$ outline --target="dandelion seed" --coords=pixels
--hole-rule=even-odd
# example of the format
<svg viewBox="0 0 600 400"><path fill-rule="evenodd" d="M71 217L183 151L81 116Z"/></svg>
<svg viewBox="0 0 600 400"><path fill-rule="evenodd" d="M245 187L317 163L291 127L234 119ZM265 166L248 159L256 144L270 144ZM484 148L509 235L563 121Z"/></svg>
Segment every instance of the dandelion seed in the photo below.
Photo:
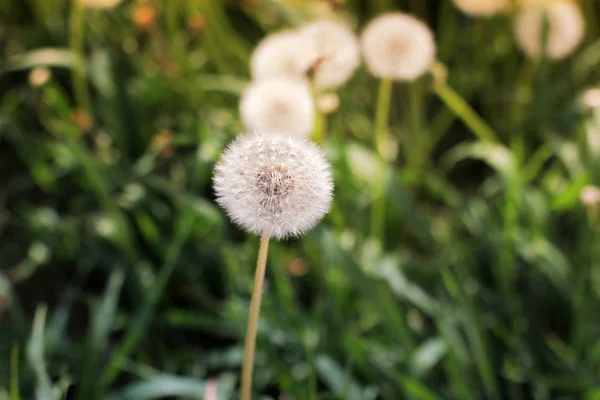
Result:
<svg viewBox="0 0 600 400"><path fill-rule="evenodd" d="M360 52L358 39L354 34L345 24L329 20L321 20L304 26L299 30L299 34L306 37L313 42L316 50L316 57L320 61L315 73L315 84L321 88L331 88L338 87L346 83L360 64Z"/></svg>
<svg viewBox="0 0 600 400"><path fill-rule="evenodd" d="M255 49L251 57L250 63L251 73L255 80L270 79L277 77L285 77L302 80L306 78L306 73L318 58L318 53L313 42L306 37L291 31L283 31L271 35L262 40Z"/></svg>
<svg viewBox="0 0 600 400"><path fill-rule="evenodd" d="M240 114L245 125L249 130L270 131L285 131L303 136L309 136L313 128L315 107L313 98L310 88L306 82L293 80L288 78L277 78L270 80L264 80L253 83L244 91L240 104Z"/></svg>
<svg viewBox="0 0 600 400"><path fill-rule="evenodd" d="M213 183L219 205L223 207L233 222L245 229L256 234L279 238L299 236L313 227L328 212L332 195L333 185L330 167L321 150L313 143L296 135L280 134L248 133L240 136L227 148L215 168Z"/></svg>
<svg viewBox="0 0 600 400"><path fill-rule="evenodd" d="M123 0L76 0L77 2L83 6L88 8L99 9L109 9L114 7L118 5Z"/></svg>
<svg viewBox="0 0 600 400"><path fill-rule="evenodd" d="M510 0L454 0L455 5L464 13L473 16L490 16L506 10L510 4Z"/></svg>
<svg viewBox="0 0 600 400"><path fill-rule="evenodd" d="M433 35L427 25L413 17L402 13L391 13L380 16L367 25L361 37L361 45L366 64L371 73L376 77L400 80L414 80L426 72L431 66L435 59L436 48Z"/></svg>
<svg viewBox="0 0 600 400"><path fill-rule="evenodd" d="M573 2L565 0L559 0L540 6L529 6L524 8L517 17L514 27L515 36L519 45L526 55L531 58L537 58L542 54L544 42L544 22L546 16L548 23L547 46L547 56L552 59L561 59L572 53L581 41L584 35L584 21L579 7Z"/></svg>

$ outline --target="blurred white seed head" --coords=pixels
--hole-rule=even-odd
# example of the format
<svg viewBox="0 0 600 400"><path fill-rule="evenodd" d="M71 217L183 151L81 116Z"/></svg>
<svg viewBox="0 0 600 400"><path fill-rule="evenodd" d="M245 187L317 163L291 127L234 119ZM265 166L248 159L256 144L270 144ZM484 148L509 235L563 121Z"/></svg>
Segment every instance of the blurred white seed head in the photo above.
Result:
<svg viewBox="0 0 600 400"><path fill-rule="evenodd" d="M317 59L318 55L313 42L306 37L292 31L282 31L268 36L259 43L252 54L250 61L251 74L254 80L269 79L276 77L286 77L296 79L305 79L307 72Z"/></svg>
<svg viewBox="0 0 600 400"><path fill-rule="evenodd" d="M320 112L327 115L335 112L339 107L340 100L337 94L333 93L324 93L320 94L317 100L317 105Z"/></svg>
<svg viewBox="0 0 600 400"><path fill-rule="evenodd" d="M338 87L344 84L352 75L360 63L360 52L358 39L352 31L345 24L331 20L322 20L305 25L299 29L299 34L306 37L313 42L316 49L317 55L316 61L318 64L315 71L315 84L321 88L329 88Z"/></svg>
<svg viewBox="0 0 600 400"><path fill-rule="evenodd" d="M76 0L77 2L83 6L88 8L101 9L107 9L112 8L119 4L122 0Z"/></svg>
<svg viewBox="0 0 600 400"><path fill-rule="evenodd" d="M29 84L33 87L40 87L47 83L51 76L51 72L48 68L44 67L36 67L30 71L28 78L29 80Z"/></svg>
<svg viewBox="0 0 600 400"><path fill-rule="evenodd" d="M263 131L280 131L292 133L302 136L309 136L313 128L315 107L313 97L309 85L304 81L299 81L282 77L269 80L262 80L251 84L243 93L240 104L240 111L241 117L247 129Z"/></svg>
<svg viewBox="0 0 600 400"><path fill-rule="evenodd" d="M399 80L414 80L426 72L431 66L435 60L436 47L433 35L427 25L413 17L402 13L389 13L376 18L368 24L361 36L361 46L367 67L374 76L381 78L389 78Z"/></svg>
<svg viewBox="0 0 600 400"><path fill-rule="evenodd" d="M580 191L580 200L582 204L588 207L597 207L600 203L600 189L596 186L591 185L587 185Z"/></svg>
<svg viewBox="0 0 600 400"><path fill-rule="evenodd" d="M510 4L510 0L454 0L455 5L464 13L473 16L490 16L498 13L507 10Z"/></svg>
<svg viewBox="0 0 600 400"><path fill-rule="evenodd" d="M548 23L547 46L547 56L552 59L561 59L571 54L581 41L584 35L584 20L578 5L574 2L567 0L561 0L546 3L540 6L529 6L522 9L515 21L514 30L518 44L527 56L531 58L536 58L542 55L544 40L544 21L546 16Z"/></svg>
<svg viewBox="0 0 600 400"><path fill-rule="evenodd" d="M333 184L330 166L321 150L307 139L288 134L267 134L254 132L240 135L224 152L215 169L213 182L218 204L225 210L232 221L246 230L259 235L264 234L280 239L298 236L311 229L328 212L332 198Z"/></svg>
<svg viewBox="0 0 600 400"><path fill-rule="evenodd" d="M580 101L580 105L583 110L600 109L600 88L592 88L585 91L581 97Z"/></svg>

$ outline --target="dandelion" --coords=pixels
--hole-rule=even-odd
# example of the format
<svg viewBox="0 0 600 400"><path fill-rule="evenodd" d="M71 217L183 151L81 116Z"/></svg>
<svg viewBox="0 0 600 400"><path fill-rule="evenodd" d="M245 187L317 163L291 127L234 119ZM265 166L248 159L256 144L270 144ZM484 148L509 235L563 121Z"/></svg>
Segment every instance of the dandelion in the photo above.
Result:
<svg viewBox="0 0 600 400"><path fill-rule="evenodd" d="M225 209L232 220L245 229L256 234L263 234L281 239L300 235L313 227L328 210L332 189L332 179L328 164L318 147L306 139L290 134L260 133L243 134L228 147L215 169L214 184L218 203Z"/></svg>
<svg viewBox="0 0 600 400"><path fill-rule="evenodd" d="M411 81L422 75L431 67L435 60L436 48L432 32L424 23L411 16L401 13L390 13L378 17L368 24L361 36L361 43L362 51L367 67L374 76L382 78Z"/></svg>
<svg viewBox="0 0 600 400"><path fill-rule="evenodd" d="M99 9L109 9L114 7L118 5L122 0L76 0L79 4L83 6L88 8Z"/></svg>
<svg viewBox="0 0 600 400"><path fill-rule="evenodd" d="M318 54L313 42L306 37L291 31L283 31L271 35L262 40L255 49L251 57L250 64L252 77L256 80L269 79L276 77L286 77L296 79L305 79L307 73L310 68L317 60Z"/></svg>
<svg viewBox="0 0 600 400"><path fill-rule="evenodd" d="M528 57L537 58L542 54L544 42L544 22L546 18L548 22L547 45L547 56L552 59L561 59L572 53L582 40L584 33L584 21L579 7L573 2L565 0L549 2L544 6L529 6L524 8L517 17L514 27L515 36L519 45Z"/></svg>
<svg viewBox="0 0 600 400"><path fill-rule="evenodd" d="M240 104L240 111L241 117L247 129L263 131L284 131L302 136L309 136L313 128L314 122L315 105L310 88L306 82L294 80L282 77L269 80L264 80L252 83L243 93Z"/></svg>
<svg viewBox="0 0 600 400"><path fill-rule="evenodd" d="M581 203L588 207L597 207L600 203L600 190L597 186L589 185L585 185L580 192L580 199Z"/></svg>
<svg viewBox="0 0 600 400"><path fill-rule="evenodd" d="M581 97L580 102L580 106L583 110L600 109L600 88L592 88L585 91Z"/></svg>
<svg viewBox="0 0 600 400"><path fill-rule="evenodd" d="M40 87L47 83L51 77L51 72L48 68L44 67L37 67L32 69L28 76L29 84L33 87Z"/></svg>
<svg viewBox="0 0 600 400"><path fill-rule="evenodd" d="M384 231L385 217L385 200L386 172L385 163L387 150L390 146L387 139L393 80L412 81L418 78L431 68L435 60L436 47L432 32L424 23L411 16L401 13L390 13L380 16L369 23L363 32L360 39L362 51L367 67L375 77L381 78L375 114L375 123L374 146L379 155L378 174L375 180L375 187L373 191L373 203L371 209L371 236L382 240Z"/></svg>
<svg viewBox="0 0 600 400"><path fill-rule="evenodd" d="M332 88L341 86L350 78L360 63L360 52L358 40L354 34L345 24L329 20L321 20L304 26L299 30L299 34L305 36L313 42L317 53L316 57L319 61L315 71L314 80L317 87L322 88Z"/></svg>
<svg viewBox="0 0 600 400"><path fill-rule="evenodd" d="M506 10L510 4L510 0L454 0L454 4L464 13L472 16L490 16Z"/></svg>
<svg viewBox="0 0 600 400"><path fill-rule="evenodd" d="M269 238L273 237L282 239L301 235L313 227L328 211L332 197L333 185L330 167L322 152L315 144L304 138L288 134L278 134L250 133L239 136L225 151L216 166L213 182L218 204L223 207L232 220L246 230L261 235L260 245L246 337L242 377L241 400L250 400L254 352L262 289L266 266Z"/></svg>
<svg viewBox="0 0 600 400"><path fill-rule="evenodd" d="M340 100L337 94L333 93L323 93L325 94L320 94L317 100L317 106L320 112L326 115L333 114L339 107Z"/></svg>

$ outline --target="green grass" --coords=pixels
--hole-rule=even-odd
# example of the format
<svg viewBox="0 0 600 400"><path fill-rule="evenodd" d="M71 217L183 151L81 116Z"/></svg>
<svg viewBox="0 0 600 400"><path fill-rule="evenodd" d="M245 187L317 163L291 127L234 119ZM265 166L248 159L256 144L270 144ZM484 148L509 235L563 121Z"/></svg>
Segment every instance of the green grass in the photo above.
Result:
<svg viewBox="0 0 600 400"><path fill-rule="evenodd" d="M585 40L573 55L559 62L525 60L513 40L510 14L485 20L465 18L448 0L349 0L339 10L359 31L372 16L386 10L403 10L418 15L435 30L439 60L448 71L447 85L427 76L412 84L393 84L390 132L398 146L398 157L388 164L383 234L369 240L372 193L380 193L379 156L373 150L378 82L362 67L339 93L341 103L338 112L327 118L324 148L334 169L336 189L332 210L317 228L299 240L271 243L258 337L254 384L256 398L335 399L462 399L600 399L600 222L597 209L587 209L579 201L580 190L587 184L600 185L600 149L592 142L600 120L578 108L579 95L600 81L600 6L592 0L581 0L587 23ZM268 33L316 18L316 1L255 1L179 0L160 3L155 26L148 32L140 32L133 22L134 0L107 11L73 11L70 1L0 1L0 399L98 399L200 398L216 382L220 399L236 399L258 239L235 228L215 204L211 187L212 168L222 148L243 128L237 110L240 93L249 81L248 60L254 44ZM27 83L30 69L48 65L53 76L42 88ZM207 21L203 32L192 31L188 21L201 13ZM157 146L156 133L171 131L173 141ZM81 119L86 109L92 121Z"/></svg>

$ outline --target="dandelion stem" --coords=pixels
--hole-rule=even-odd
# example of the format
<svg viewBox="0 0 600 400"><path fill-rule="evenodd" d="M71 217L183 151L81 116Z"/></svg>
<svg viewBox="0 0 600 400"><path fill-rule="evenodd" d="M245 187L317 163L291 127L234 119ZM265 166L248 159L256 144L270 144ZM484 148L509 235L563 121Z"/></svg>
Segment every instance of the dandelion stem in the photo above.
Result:
<svg viewBox="0 0 600 400"><path fill-rule="evenodd" d="M435 82L433 87L436 94L445 105L454 112L457 117L463 121L473 134L483 141L497 141L498 136L494 131L471 107L465 100L448 85L444 82L439 81Z"/></svg>
<svg viewBox="0 0 600 400"><path fill-rule="evenodd" d="M315 109L314 120L314 124L312 136L313 141L318 144L323 144L325 139L326 127L326 117L321 111L318 106L319 94L319 90L316 84L314 78L311 83Z"/></svg>
<svg viewBox="0 0 600 400"><path fill-rule="evenodd" d="M375 238L379 238L383 240L384 232L385 206L386 170L386 158L385 153L387 149L387 137L389 116L393 83L391 79L381 79L376 109L375 124L375 143L374 141L375 150L379 156L378 163L378 175L375 180L374 184L372 213L371 218L371 236Z"/></svg>
<svg viewBox="0 0 600 400"><path fill-rule="evenodd" d="M89 115L91 115L91 102L85 76L84 32L84 11L83 7L79 2L75 1L72 5L70 20L70 37L69 46L74 58L74 68L72 72L72 84L76 100L79 106Z"/></svg>
<svg viewBox="0 0 600 400"><path fill-rule="evenodd" d="M254 286L251 301L248 325L246 333L244 357L242 372L242 379L240 400L251 400L251 393L253 369L255 347L262 292L266 267L269 242L269 235L263 234L260 241L260 245L255 275Z"/></svg>

